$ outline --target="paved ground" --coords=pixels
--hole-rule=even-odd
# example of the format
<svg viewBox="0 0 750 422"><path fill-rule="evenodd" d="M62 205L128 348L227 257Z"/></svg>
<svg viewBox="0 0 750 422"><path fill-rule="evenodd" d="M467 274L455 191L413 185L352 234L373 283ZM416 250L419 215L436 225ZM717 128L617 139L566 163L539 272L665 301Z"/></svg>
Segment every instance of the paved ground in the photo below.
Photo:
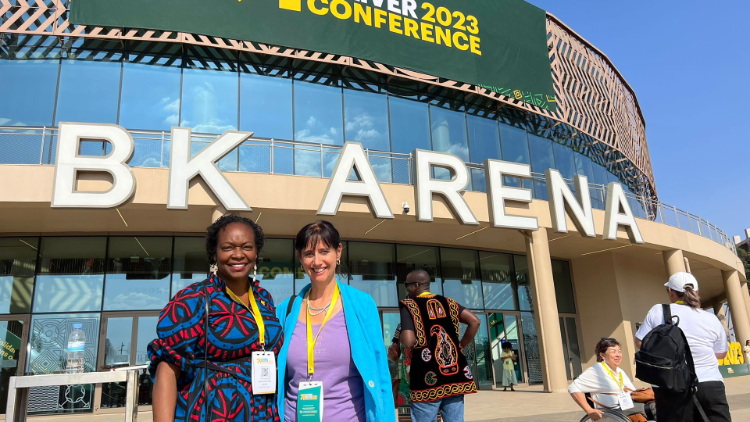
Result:
<svg viewBox="0 0 750 422"><path fill-rule="evenodd" d="M567 394L546 394L542 392L540 387L530 387L516 392L484 391L467 396L465 416L467 422L578 422L583 417L583 413ZM750 376L725 379L731 413L734 422L750 421ZM78 422L82 421L103 422L118 422L123 420L123 414L116 415L46 416L33 417L29 419L35 422ZM152 422L152 412L139 412L138 417L138 422Z"/></svg>
<svg viewBox="0 0 750 422"><path fill-rule="evenodd" d="M531 387L515 392L489 391L481 391L476 394L467 396L465 415L467 422L577 422L584 416L583 412L567 394L543 394L540 387ZM750 376L731 378L725 380L730 410L734 422L750 421Z"/></svg>

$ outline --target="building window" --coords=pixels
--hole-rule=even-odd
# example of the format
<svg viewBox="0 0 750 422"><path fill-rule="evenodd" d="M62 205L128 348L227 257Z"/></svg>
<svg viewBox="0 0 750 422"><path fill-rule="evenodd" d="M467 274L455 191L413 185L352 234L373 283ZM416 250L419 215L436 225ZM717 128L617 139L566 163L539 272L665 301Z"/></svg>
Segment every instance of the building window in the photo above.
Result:
<svg viewBox="0 0 750 422"><path fill-rule="evenodd" d="M378 306L397 307L398 303L394 263L395 259L395 245L391 244L356 242L349 242L349 269L350 285L371 295Z"/></svg>
<svg viewBox="0 0 750 422"><path fill-rule="evenodd" d="M404 285L407 276L411 271L418 270L424 270L429 274L431 282L430 288L430 292L436 294L442 294L442 281L439 262L439 250L437 247L406 245L397 245L397 260L396 269L398 284L398 295L399 299L404 299L407 295Z"/></svg>
<svg viewBox="0 0 750 422"><path fill-rule="evenodd" d="M42 239L40 270L36 280L33 309L35 313L100 311L102 304L102 295L105 266L106 237L48 237Z"/></svg>
<svg viewBox="0 0 750 422"><path fill-rule="evenodd" d="M576 314L576 309L570 270L569 263L566 261L552 259L552 265L553 279L554 281L558 312Z"/></svg>
<svg viewBox="0 0 750 422"><path fill-rule="evenodd" d="M183 71L183 83L181 105L182 109L181 114L180 126L192 128L196 133L221 134L229 130L237 130L239 105L238 98L239 80L236 63L229 57L224 58L202 57L195 52L190 52L196 56L185 59L185 67Z"/></svg>
<svg viewBox="0 0 750 422"><path fill-rule="evenodd" d="M441 260L441 271L443 275L444 283L443 289L445 296L453 298L460 304L467 308L474 309L484 309L484 304L482 294L481 282L479 278L478 251L458 249L440 248Z"/></svg>
<svg viewBox="0 0 750 422"><path fill-rule="evenodd" d="M536 135L529 135L529 147L530 151L532 172L544 174L547 169L554 168L554 159L552 145L551 141ZM547 187L546 182L534 180L534 198L542 200L548 200Z"/></svg>
<svg viewBox="0 0 750 422"><path fill-rule="evenodd" d="M104 311L125 310L160 310L166 305L169 299L171 272L172 237L111 237L109 243L108 264L105 284L104 305Z"/></svg>
<svg viewBox="0 0 750 422"><path fill-rule="evenodd" d="M265 245L261 251L257 264L257 272L261 287L267 290L271 295L276 306L293 294L294 290L294 284L293 239L266 239Z"/></svg>
<svg viewBox="0 0 750 422"><path fill-rule="evenodd" d="M120 109L119 124L128 129L155 130L170 131L171 127L180 125L180 118L181 59L179 45L157 45L159 53L138 51L146 46L137 45L134 50L128 54L123 66L122 95ZM137 155L145 155L141 150L153 150L158 153L162 144L157 141L150 141L154 144L140 145L136 139L135 157L130 162L130 166L150 166L142 164L145 158L138 159ZM160 155L156 155L157 163Z"/></svg>
<svg viewBox="0 0 750 422"><path fill-rule="evenodd" d="M0 314L7 314L26 313L30 312L31 302L37 258L38 246L38 238L34 237L26 238L0 238Z"/></svg>
<svg viewBox="0 0 750 422"><path fill-rule="evenodd" d="M293 140L292 110L292 82L286 70L272 76L263 75L252 73L240 73L240 130L254 132L255 137Z"/></svg>
<svg viewBox="0 0 750 422"><path fill-rule="evenodd" d="M514 310L518 309L515 303L512 278L512 255L508 254L489 252L479 252L479 257L481 269L481 277L485 309L506 310Z"/></svg>
<svg viewBox="0 0 750 422"><path fill-rule="evenodd" d="M63 122L109 123L117 123L122 65L122 52L117 50L88 50L81 48L74 48L62 62L61 66L58 98L55 116L56 124ZM110 44L111 48L118 48L119 44L114 45Z"/></svg>
<svg viewBox="0 0 750 422"><path fill-rule="evenodd" d="M206 252L205 243L205 238L201 237L175 237L174 242L174 267L172 277L171 297L184 288L196 282L204 280L208 277L209 267L209 263Z"/></svg>

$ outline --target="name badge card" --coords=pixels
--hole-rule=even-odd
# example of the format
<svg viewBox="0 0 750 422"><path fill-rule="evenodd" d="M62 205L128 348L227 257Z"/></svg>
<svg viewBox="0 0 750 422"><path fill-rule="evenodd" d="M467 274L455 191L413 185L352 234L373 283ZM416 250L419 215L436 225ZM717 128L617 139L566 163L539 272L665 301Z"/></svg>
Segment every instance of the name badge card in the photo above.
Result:
<svg viewBox="0 0 750 422"><path fill-rule="evenodd" d="M308 382L300 382L299 387L297 405L297 422L323 422L323 385L321 381L310 381Z"/></svg>
<svg viewBox="0 0 750 422"><path fill-rule="evenodd" d="M272 394L276 392L277 385L276 380L277 370L274 352L264 351L257 351L252 353L252 389L253 394Z"/></svg>
<svg viewBox="0 0 750 422"><path fill-rule="evenodd" d="M627 410L631 409L635 406L634 405L630 392L621 392L618 396L618 402L621 410Z"/></svg>

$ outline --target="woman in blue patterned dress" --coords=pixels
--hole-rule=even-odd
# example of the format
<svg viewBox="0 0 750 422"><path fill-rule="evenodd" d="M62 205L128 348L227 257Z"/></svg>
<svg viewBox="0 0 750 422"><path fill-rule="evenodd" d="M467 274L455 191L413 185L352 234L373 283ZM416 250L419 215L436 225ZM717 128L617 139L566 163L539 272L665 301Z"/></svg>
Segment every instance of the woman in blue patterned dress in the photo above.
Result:
<svg viewBox="0 0 750 422"><path fill-rule="evenodd" d="M208 228L206 246L209 260L212 266L212 274L209 279L193 284L178 292L161 313L157 328L158 338L149 344L148 351L151 360L149 370L155 381L153 389L153 416L155 422L193 422L214 421L261 422L280 421L274 394L254 394L251 375L251 354L255 351L268 350L277 355L283 343L282 333L271 295L250 274L255 272L257 258L265 241L262 229L249 219L230 214L220 218ZM255 316L259 313L264 324L260 327ZM210 302L206 319L206 297ZM261 340L260 331L266 332Z"/></svg>

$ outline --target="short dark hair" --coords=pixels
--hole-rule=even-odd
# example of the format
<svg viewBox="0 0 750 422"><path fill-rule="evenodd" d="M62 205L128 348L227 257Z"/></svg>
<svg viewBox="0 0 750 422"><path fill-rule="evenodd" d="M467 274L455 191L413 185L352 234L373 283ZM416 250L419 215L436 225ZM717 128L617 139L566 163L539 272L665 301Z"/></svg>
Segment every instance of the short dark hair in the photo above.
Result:
<svg viewBox="0 0 750 422"><path fill-rule="evenodd" d="M503 350L508 349L512 349L512 343L508 342L503 342L502 344L502 348Z"/></svg>
<svg viewBox="0 0 750 422"><path fill-rule="evenodd" d="M207 228L206 237L206 251L208 256L209 264L212 265L216 264L215 257L217 250L219 234L230 224L235 223L241 223L253 229L256 252L259 255L265 243L265 237L262 228L250 219L233 214L225 214Z"/></svg>
<svg viewBox="0 0 750 422"><path fill-rule="evenodd" d="M620 346L620 343L616 339L612 338L603 338L596 344L595 351L597 362L601 362L604 360L600 355L607 352L608 348L613 347Z"/></svg>
<svg viewBox="0 0 750 422"><path fill-rule="evenodd" d="M311 246L315 247L321 240L325 245L334 249L337 249L340 243L340 235L338 231L330 222L323 220L319 220L306 225L297 233L295 240L295 249L297 253L300 253L308 247Z"/></svg>

